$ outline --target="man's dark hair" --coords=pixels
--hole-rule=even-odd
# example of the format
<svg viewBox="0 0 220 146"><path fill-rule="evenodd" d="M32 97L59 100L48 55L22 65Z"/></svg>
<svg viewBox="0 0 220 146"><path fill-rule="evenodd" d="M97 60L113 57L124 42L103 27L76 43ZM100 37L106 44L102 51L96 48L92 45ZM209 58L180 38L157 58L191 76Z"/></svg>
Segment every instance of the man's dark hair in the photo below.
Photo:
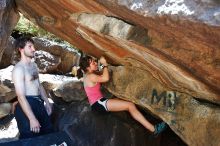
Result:
<svg viewBox="0 0 220 146"><path fill-rule="evenodd" d="M34 43L33 39L29 36L22 36L18 38L15 40L15 54L13 54L19 58L21 57L21 55L19 51L19 48L24 48L27 42L30 42L34 44Z"/></svg>
<svg viewBox="0 0 220 146"><path fill-rule="evenodd" d="M17 40L16 38L15 45L15 49L18 50L20 48L24 48L27 42L30 42L34 44L34 42L32 38L28 36L23 36L19 37Z"/></svg>

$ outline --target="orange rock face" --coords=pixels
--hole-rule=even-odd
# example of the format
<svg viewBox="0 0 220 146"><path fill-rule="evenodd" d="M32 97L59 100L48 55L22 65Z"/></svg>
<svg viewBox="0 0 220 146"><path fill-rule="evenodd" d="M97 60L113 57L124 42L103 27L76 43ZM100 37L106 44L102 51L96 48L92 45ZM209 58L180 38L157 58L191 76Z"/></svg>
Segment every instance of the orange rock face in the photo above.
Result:
<svg viewBox="0 0 220 146"><path fill-rule="evenodd" d="M196 21L198 19L191 20L193 16L181 18L180 16L160 16L157 14L150 16L144 13L148 7L144 9L145 4L138 4L144 8L141 9L134 9L137 5L134 0L130 3L124 3L110 0L104 1L99 0L95 1L82 1L78 0L70 1L48 1L20 0L16 2L20 11L31 20L35 22L40 26L49 31L66 40L75 46L91 55L98 57L102 55L106 56L112 64L130 65L131 64L135 67L140 67L152 73L159 80L174 90L188 93L196 97L219 103L220 99L220 35L220 29L217 25L203 23L202 20Z"/></svg>

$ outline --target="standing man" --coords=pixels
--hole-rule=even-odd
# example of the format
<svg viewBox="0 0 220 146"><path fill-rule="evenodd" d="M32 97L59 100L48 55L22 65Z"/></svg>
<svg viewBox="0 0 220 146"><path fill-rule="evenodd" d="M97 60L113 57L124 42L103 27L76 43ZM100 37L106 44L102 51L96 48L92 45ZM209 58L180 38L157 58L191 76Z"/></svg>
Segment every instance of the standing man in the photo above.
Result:
<svg viewBox="0 0 220 146"><path fill-rule="evenodd" d="M35 50L34 45L34 41L29 37L21 37L16 40L15 47L16 51L20 52L20 60L15 66L12 72L12 77L14 84L18 100L18 103L15 108L15 116L20 134L19 138L28 138L37 136L49 133L53 131L49 116L52 112L52 108L45 91L39 80L37 65L31 60L33 59ZM44 107L44 102L46 103Z"/></svg>

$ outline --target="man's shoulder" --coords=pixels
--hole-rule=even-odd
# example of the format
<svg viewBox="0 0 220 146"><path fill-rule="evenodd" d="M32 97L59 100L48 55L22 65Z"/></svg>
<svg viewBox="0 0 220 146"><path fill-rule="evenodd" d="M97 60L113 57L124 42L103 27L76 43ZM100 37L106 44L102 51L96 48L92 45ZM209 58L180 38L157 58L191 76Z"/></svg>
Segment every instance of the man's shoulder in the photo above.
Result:
<svg viewBox="0 0 220 146"><path fill-rule="evenodd" d="M34 62L32 62L33 66L36 68L38 68L37 64Z"/></svg>
<svg viewBox="0 0 220 146"><path fill-rule="evenodd" d="M13 72L18 71L23 71L24 67L19 61L14 67L13 70Z"/></svg>
<svg viewBox="0 0 220 146"><path fill-rule="evenodd" d="M18 64L18 62L14 67L12 71L12 79L14 80L22 77L23 75L24 77L24 66L23 68L22 64Z"/></svg>

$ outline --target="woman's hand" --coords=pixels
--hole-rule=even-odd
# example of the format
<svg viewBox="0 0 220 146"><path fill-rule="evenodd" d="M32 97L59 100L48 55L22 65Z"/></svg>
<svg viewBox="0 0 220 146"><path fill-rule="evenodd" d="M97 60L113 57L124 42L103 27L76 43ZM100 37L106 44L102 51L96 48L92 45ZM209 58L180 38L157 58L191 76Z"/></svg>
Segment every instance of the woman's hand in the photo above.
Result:
<svg viewBox="0 0 220 146"><path fill-rule="evenodd" d="M99 62L105 66L107 66L108 65L106 60L105 57L101 56L103 57L100 57L99 61L101 61Z"/></svg>

